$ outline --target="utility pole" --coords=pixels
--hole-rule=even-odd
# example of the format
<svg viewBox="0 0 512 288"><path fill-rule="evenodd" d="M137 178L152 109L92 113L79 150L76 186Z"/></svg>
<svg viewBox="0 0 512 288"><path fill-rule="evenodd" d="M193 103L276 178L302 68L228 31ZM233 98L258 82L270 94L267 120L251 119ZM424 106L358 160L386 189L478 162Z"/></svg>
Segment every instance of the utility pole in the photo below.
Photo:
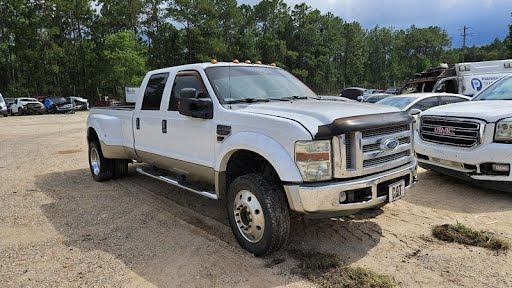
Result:
<svg viewBox="0 0 512 288"><path fill-rule="evenodd" d="M461 36L463 37L462 54L462 62L465 62L466 47L466 43L467 37L472 36L475 34L473 33L468 33L470 29L474 29L472 27L464 26L462 30L462 32Z"/></svg>

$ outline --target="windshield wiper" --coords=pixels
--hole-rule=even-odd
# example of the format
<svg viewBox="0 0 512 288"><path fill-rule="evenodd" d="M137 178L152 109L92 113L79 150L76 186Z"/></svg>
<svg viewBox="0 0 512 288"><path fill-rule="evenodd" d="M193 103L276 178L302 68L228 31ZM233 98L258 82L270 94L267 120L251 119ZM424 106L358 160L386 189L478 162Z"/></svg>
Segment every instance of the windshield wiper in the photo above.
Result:
<svg viewBox="0 0 512 288"><path fill-rule="evenodd" d="M266 102L269 102L270 100L269 99L261 98L243 98L245 99L240 99L232 100L225 102L228 104L246 103Z"/></svg>
<svg viewBox="0 0 512 288"><path fill-rule="evenodd" d="M321 100L321 98L317 97L303 96L299 96L296 95L287 97L280 98L276 98L271 100L279 100L283 101L298 100L303 100L310 99Z"/></svg>

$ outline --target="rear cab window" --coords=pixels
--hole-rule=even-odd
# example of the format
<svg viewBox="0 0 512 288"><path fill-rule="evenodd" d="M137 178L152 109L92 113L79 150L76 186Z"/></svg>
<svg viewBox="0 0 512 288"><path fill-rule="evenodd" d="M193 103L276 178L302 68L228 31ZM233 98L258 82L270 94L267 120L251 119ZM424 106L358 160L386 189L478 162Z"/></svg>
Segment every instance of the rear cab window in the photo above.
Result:
<svg viewBox="0 0 512 288"><path fill-rule="evenodd" d="M155 74L150 76L146 88L144 92L143 100L141 110L151 110L156 111L160 110L163 94L169 75L169 73L161 73Z"/></svg>

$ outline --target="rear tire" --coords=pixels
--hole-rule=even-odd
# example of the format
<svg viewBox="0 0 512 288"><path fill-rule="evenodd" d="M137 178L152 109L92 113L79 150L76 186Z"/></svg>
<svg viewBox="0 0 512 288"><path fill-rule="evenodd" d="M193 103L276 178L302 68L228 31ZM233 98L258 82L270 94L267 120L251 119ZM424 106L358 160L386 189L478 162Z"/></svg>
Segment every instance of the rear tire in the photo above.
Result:
<svg viewBox="0 0 512 288"><path fill-rule="evenodd" d="M128 175L128 160L112 160L113 164L113 179L117 179L125 177Z"/></svg>
<svg viewBox="0 0 512 288"><path fill-rule="evenodd" d="M17 115L22 116L25 114L23 109L22 108L18 108L18 111Z"/></svg>
<svg viewBox="0 0 512 288"><path fill-rule="evenodd" d="M101 147L97 142L93 141L89 143L89 165L92 176L95 181L99 182L106 181L112 179L113 175L113 164L111 159L107 159L103 156L102 152Z"/></svg>
<svg viewBox="0 0 512 288"><path fill-rule="evenodd" d="M284 193L281 187L278 183L271 183L260 174L248 174L237 178L232 182L228 189L226 205L230 227L237 241L241 247L259 257L270 254L282 248L288 239L290 228L290 214L288 204Z"/></svg>

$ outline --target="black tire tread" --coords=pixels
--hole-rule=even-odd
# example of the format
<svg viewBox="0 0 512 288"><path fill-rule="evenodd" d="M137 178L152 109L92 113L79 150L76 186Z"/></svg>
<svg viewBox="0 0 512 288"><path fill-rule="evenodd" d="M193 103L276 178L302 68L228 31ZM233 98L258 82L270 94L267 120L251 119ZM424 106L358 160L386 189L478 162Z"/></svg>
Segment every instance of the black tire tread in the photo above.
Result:
<svg viewBox="0 0 512 288"><path fill-rule="evenodd" d="M128 175L128 161L126 160L112 160L113 164L113 179L117 179L125 177Z"/></svg>
<svg viewBox="0 0 512 288"><path fill-rule="evenodd" d="M251 249L238 234L237 227L233 227L235 221L231 221L233 215L228 215L230 221L231 227L240 245L244 248L258 257L268 255L281 249L286 243L288 239L290 231L290 214L288 204L283 190L279 183L271 183L261 174L252 173L241 176L234 180L229 189L227 205L232 205L231 198L239 191L232 191L232 187L236 186L239 182L245 182L252 186L257 188L264 199L258 199L262 205L266 206L267 217L271 222L272 230L270 240L265 249L260 249L252 252ZM228 214L230 210L228 207Z"/></svg>
<svg viewBox="0 0 512 288"><path fill-rule="evenodd" d="M91 173L95 181L100 182L106 181L112 179L113 175L113 161L104 157L102 152L101 147L97 141L93 141L89 142L89 161L90 162L90 158L91 148L94 147L97 149L100 159L100 173L99 175L95 175L92 170L90 163L89 162L89 167L90 167Z"/></svg>

